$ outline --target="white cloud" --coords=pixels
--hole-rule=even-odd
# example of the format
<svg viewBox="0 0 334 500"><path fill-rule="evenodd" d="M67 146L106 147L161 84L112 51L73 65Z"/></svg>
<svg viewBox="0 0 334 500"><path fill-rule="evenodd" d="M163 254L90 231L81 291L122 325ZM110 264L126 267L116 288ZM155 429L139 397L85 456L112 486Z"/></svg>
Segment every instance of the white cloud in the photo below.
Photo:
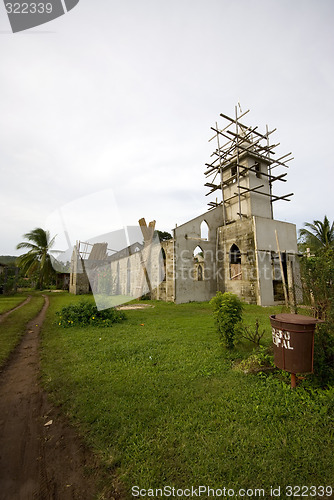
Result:
<svg viewBox="0 0 334 500"><path fill-rule="evenodd" d="M281 145L282 152L293 151L295 158L288 175L288 182L280 188L297 193L290 203L280 203L275 206L276 217L302 225L304 221L331 215L331 169L331 157L334 71L333 62L333 2L324 0L320 4L310 0L278 1L261 0L232 2L226 0L142 1L109 2L81 0L75 9L44 27L25 33L11 34L4 14L0 21L0 48L2 64L0 70L0 155L2 210L2 233L0 253L14 253L14 247L26 231L44 223L49 214L62 205L111 188L127 224L136 224L139 217L156 218L158 227L167 230L204 211L208 200L205 195L203 170L214 145L208 142L215 121L220 122L219 113L233 114L238 98L244 108L250 107L249 122L253 125L277 127L275 138ZM51 32L33 36L42 30Z"/></svg>

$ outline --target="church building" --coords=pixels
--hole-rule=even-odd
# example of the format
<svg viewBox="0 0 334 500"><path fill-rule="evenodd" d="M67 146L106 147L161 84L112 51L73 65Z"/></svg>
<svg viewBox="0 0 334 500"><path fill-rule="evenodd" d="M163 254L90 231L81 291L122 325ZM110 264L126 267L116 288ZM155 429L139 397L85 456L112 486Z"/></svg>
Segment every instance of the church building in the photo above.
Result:
<svg viewBox="0 0 334 500"><path fill-rule="evenodd" d="M104 258L104 264L110 267L112 276L124 277L117 280L117 294L137 297L142 285L133 288L138 281L138 272L141 276L139 282L148 281L151 298L179 303L210 300L218 291L235 293L246 302L266 306L284 302L294 304L300 301L301 291L296 228L294 224L275 220L273 216L273 206L276 201L290 201L293 192L283 196L273 194L273 188L276 182L286 182L288 162L292 159L289 154L278 157L275 144L270 145L270 137L275 130L260 133L257 127L251 127L245 124L243 118L248 112L240 114L235 107L235 117L220 114L225 122L224 128L212 127L217 145L204 173L209 180L205 185L210 189L208 195L219 194L220 199L209 203L209 211L173 229L173 238L160 243L159 259L148 258L149 253L157 256L156 249L152 254L146 241L144 248L139 241L137 245L138 252L120 252L116 255ZM70 292L75 293L88 289L87 277L76 278L72 275ZM78 249L74 249L72 265L72 274L78 269ZM142 248L146 249L144 261Z"/></svg>

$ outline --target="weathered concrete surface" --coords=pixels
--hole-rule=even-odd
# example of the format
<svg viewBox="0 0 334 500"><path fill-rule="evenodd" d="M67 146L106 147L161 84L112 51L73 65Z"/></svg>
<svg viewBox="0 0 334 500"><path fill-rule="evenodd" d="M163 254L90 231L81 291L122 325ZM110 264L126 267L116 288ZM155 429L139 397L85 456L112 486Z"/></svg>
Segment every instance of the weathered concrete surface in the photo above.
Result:
<svg viewBox="0 0 334 500"><path fill-rule="evenodd" d="M220 206L215 209L199 216L184 224L174 229L175 271L175 302L179 303L193 301L203 301L208 300L215 295L217 288L217 264L216 260L217 244L217 231L223 220L223 207ZM203 253L204 258L203 267L203 280L198 280L195 272L196 264L194 257L194 250L199 246ZM201 225L205 221L208 226L208 239L201 238Z"/></svg>
<svg viewBox="0 0 334 500"><path fill-rule="evenodd" d="M222 273L223 279L221 285L221 291L232 292L243 298L248 303L258 303L259 290L257 276L257 269L255 253L254 221L251 217L250 219L243 219L219 228L219 256L221 260ZM241 274L240 279L232 279L231 267L229 260L230 251L233 244L237 245L241 254Z"/></svg>
<svg viewBox="0 0 334 500"><path fill-rule="evenodd" d="M296 229L294 224L273 220L270 199L270 187L267 160L256 155L250 151L232 155L230 163L222 172L223 191L225 203L225 208L221 205L179 226L174 229L174 239L163 243L159 249L162 258L148 259L145 255L146 250L111 263L110 271L116 284L111 293L139 297L144 290L145 281L142 274L142 262L151 260L150 267L152 278L152 298L179 303L210 300L219 291L228 291L236 294L249 303L264 305L272 305L282 300L283 288L276 239L277 233L284 263L284 275L286 279L291 302L300 301L300 281ZM87 281L84 274L70 277L73 284L70 289L80 293L86 293ZM240 259L236 262L232 262L233 248L237 250ZM240 193L237 187L237 159L239 161ZM208 228L207 235L203 231L203 224ZM254 189L259 192L248 191Z"/></svg>

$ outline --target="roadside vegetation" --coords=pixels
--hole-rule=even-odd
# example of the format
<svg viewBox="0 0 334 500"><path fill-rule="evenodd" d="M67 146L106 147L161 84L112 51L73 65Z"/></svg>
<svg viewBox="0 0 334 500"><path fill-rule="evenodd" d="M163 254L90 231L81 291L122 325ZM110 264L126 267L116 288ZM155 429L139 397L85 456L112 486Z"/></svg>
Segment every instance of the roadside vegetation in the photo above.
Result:
<svg viewBox="0 0 334 500"><path fill-rule="evenodd" d="M27 249L28 251L17 259L17 262L23 273L29 276L36 274L37 278L36 288L42 290L46 284L54 277L56 273L52 265L51 255L53 246L55 241L55 237L51 238L50 233L42 228L35 228L35 229L25 234L24 237L27 241L20 242L16 247L18 250L23 249Z"/></svg>
<svg viewBox="0 0 334 500"><path fill-rule="evenodd" d="M45 300L40 294L36 294L31 297L31 301L10 314L0 322L0 368L8 358L10 354L19 342L26 330L26 324L35 317L41 309ZM2 304L8 305L8 297L0 297L0 307L3 308ZM15 296L11 299L18 299L20 296ZM25 301L26 296L20 297ZM14 306L18 305L17 301Z"/></svg>
<svg viewBox="0 0 334 500"><path fill-rule="evenodd" d="M153 308L126 311L127 319L111 328L85 327L63 328L56 323L56 311L80 298L63 294L51 295L51 302L42 335L42 367L43 383L55 402L61 406L109 470L110 482L105 485L106 491L118 485L124 499L131 498L131 486L138 485L142 488L157 488L167 484L180 488L203 484L216 488L223 486L231 488L263 488L269 492L271 485L318 485L329 484L334 474L333 441L334 389L318 390L306 384L291 392L289 376L283 372L260 372L255 375L247 375L242 371L234 369L236 363L254 353L254 343L245 339L237 341L234 349L224 349L214 321L211 306L207 303L174 304L153 302ZM281 307L264 308L244 305L244 326L254 327L256 320L265 333L261 340L263 350L271 344L270 314L281 312Z"/></svg>
<svg viewBox="0 0 334 500"><path fill-rule="evenodd" d="M329 219L325 216L323 221L316 220L311 223L305 223L305 228L300 230L300 237L299 241L300 249L303 253L301 260L301 268L303 287L304 302L309 305L313 316L317 318L325 321L318 329L318 333L315 337L314 366L317 377L317 381L323 386L334 384L334 222L330 223Z"/></svg>
<svg viewBox="0 0 334 500"><path fill-rule="evenodd" d="M28 294L14 294L16 295L6 296L2 296L0 299L0 314L2 314L14 308L24 301L28 296Z"/></svg>

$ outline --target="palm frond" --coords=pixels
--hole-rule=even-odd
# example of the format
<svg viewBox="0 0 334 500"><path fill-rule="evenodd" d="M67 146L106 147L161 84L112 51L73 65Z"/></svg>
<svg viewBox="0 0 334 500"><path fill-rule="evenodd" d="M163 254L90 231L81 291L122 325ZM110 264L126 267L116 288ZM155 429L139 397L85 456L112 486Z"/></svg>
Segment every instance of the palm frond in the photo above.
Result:
<svg viewBox="0 0 334 500"><path fill-rule="evenodd" d="M23 242L19 243L16 247L16 249L28 248L31 249L36 249L40 248L38 246L31 243L26 242Z"/></svg>
<svg viewBox="0 0 334 500"><path fill-rule="evenodd" d="M334 221L331 225L328 218L325 214L323 221L318 220L314 220L312 224L308 222L304 223L304 228L300 229L299 234L301 240L303 244L308 245L311 249L316 250L323 248L328 248L334 246Z"/></svg>
<svg viewBox="0 0 334 500"><path fill-rule="evenodd" d="M38 271L39 277L39 282L38 284L41 288L55 271L52 266L51 258L49 254L50 248L54 245L55 237L50 239L49 231L40 228L36 228L25 234L24 238L29 241L23 241L17 245L17 249L25 248L30 250L25 254L21 255L18 260L19 265L24 273L29 274Z"/></svg>

